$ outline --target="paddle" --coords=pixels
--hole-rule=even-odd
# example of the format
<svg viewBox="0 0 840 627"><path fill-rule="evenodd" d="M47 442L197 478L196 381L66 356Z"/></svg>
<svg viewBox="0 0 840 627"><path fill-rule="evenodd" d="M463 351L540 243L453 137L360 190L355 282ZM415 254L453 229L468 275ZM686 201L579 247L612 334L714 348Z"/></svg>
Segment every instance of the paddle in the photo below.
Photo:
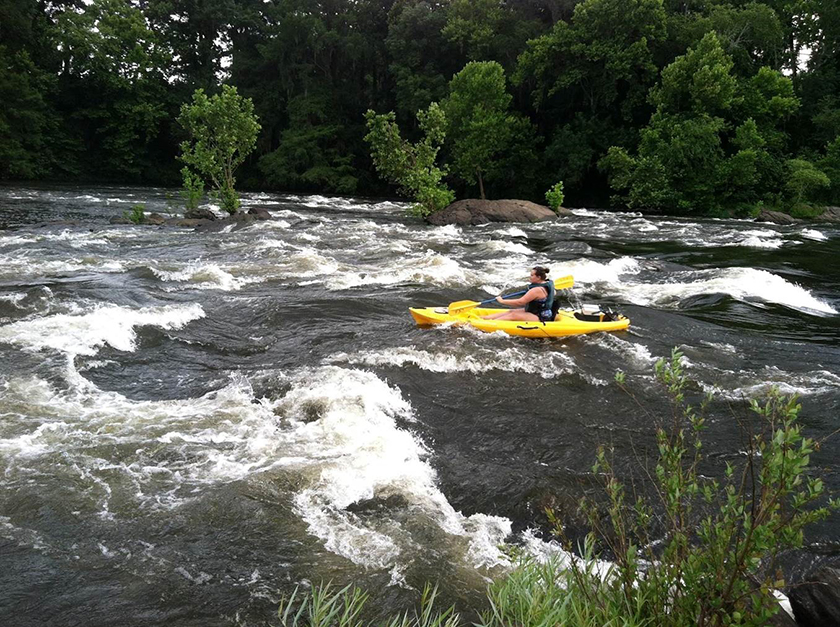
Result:
<svg viewBox="0 0 840 627"><path fill-rule="evenodd" d="M486 304L496 301L496 297L494 297L483 301L478 302L467 300L453 302L449 304L448 309L449 314L457 313ZM553 282L556 290L572 288L574 281L573 276L560 277ZM502 298L506 299L523 295L529 290L522 291L502 296Z"/></svg>

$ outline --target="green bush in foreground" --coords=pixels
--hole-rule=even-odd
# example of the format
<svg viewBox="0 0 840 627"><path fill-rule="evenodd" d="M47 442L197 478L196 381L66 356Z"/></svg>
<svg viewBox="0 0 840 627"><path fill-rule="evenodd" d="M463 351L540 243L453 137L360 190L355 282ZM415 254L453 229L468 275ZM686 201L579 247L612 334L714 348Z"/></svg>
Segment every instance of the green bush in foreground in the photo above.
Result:
<svg viewBox="0 0 840 627"><path fill-rule="evenodd" d="M552 511L547 512L570 557L564 562L524 560L487 590L487 606L476 625L483 627L533 626L598 627L617 624L625 627L764 626L780 608L773 592L786 586L776 560L783 551L802 546L804 526L827 517L840 503L831 499L826 506L817 506L825 495L822 481L809 475L808 464L816 442L803 436L797 423L800 406L795 399L771 390L763 404L753 398L749 408L759 424L743 424L749 434L739 464L727 462L723 478L715 481L700 472L707 465L700 436L706 427L704 413L711 395L696 409L685 400L688 381L681 366L682 355L675 349L669 361L661 360L656 365L657 380L665 385L674 412L657 426L658 461L653 469L644 466L646 493L634 494L617 476L605 450L600 449L592 472L604 482L604 505L585 498L580 506L592 529L576 554ZM361 615L368 595L351 586L333 593L328 584L299 599L297 590L281 604L279 615L284 627L321 626L362 627ZM425 588L418 613L392 618L387 626L457 626L461 619L452 607L442 612L433 611L436 589ZM615 381L628 392L623 374L618 373Z"/></svg>

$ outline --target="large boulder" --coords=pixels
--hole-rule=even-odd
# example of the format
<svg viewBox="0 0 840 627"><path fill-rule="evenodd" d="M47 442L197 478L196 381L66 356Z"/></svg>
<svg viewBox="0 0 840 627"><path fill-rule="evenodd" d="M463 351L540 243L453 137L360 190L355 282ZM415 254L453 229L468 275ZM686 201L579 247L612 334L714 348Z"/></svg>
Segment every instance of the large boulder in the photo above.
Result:
<svg viewBox="0 0 840 627"><path fill-rule="evenodd" d="M206 220L215 221L217 218L216 214L212 211L206 208L192 208L194 209L187 210L184 215L184 219L202 219Z"/></svg>
<svg viewBox="0 0 840 627"><path fill-rule="evenodd" d="M798 625L802 627L813 627L840 626L840 569L836 566L822 566L808 575L803 583L792 587L789 596L790 602Z"/></svg>
<svg viewBox="0 0 840 627"><path fill-rule="evenodd" d="M492 222L537 222L557 219L558 215L547 207L523 200L492 200L466 199L453 203L442 210L434 213L426 218L428 223L438 226L453 224L462 225L477 225ZM571 213L564 209L561 211Z"/></svg>
<svg viewBox="0 0 840 627"><path fill-rule="evenodd" d="M838 223L836 222L840 222L840 207L826 207L824 212L819 216L815 218L816 221Z"/></svg>
<svg viewBox="0 0 840 627"><path fill-rule="evenodd" d="M800 220L782 212L763 209L755 219L755 221L773 223L781 225L788 225L800 223Z"/></svg>

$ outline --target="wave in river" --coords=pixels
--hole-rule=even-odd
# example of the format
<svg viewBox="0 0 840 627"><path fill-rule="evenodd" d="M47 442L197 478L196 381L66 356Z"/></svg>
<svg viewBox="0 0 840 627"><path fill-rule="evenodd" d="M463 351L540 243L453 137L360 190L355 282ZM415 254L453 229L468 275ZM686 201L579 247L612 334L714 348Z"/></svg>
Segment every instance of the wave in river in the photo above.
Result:
<svg viewBox="0 0 840 627"><path fill-rule="evenodd" d="M0 328L0 341L17 345L26 350L35 351L54 348L70 356L81 355L93 355L105 344L122 351L134 351L135 327L148 325L168 329L180 328L191 321L205 316L201 305L193 304L184 306L165 306L134 309L112 305L100 306L84 314L58 314L20 321Z"/></svg>
<svg viewBox="0 0 840 627"><path fill-rule="evenodd" d="M555 275L573 274L577 284L592 285L634 304L667 308L678 308L683 300L696 296L714 294L724 294L736 300L753 304L773 303L811 314L838 314L837 310L829 304L817 298L806 289L766 270L751 268L724 268L705 270L674 271L669 273L667 282L648 282L640 280L638 275L645 270L643 262L633 258L623 257L606 263L585 259L560 264L553 270Z"/></svg>

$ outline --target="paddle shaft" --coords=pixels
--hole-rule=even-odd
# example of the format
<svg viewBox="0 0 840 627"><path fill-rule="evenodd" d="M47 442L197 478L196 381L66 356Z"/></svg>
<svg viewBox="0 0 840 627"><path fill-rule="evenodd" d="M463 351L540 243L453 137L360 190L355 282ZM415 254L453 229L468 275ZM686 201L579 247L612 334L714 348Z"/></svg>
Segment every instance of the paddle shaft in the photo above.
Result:
<svg viewBox="0 0 840 627"><path fill-rule="evenodd" d="M449 305L449 309L450 313L471 309L475 307L497 301L497 296L477 303L471 302L468 304L458 304L454 307L455 303ZM562 277L554 281L555 290L571 288L574 283L573 277L571 276ZM525 295L528 291L527 289L522 291L502 296L503 299L505 299Z"/></svg>

